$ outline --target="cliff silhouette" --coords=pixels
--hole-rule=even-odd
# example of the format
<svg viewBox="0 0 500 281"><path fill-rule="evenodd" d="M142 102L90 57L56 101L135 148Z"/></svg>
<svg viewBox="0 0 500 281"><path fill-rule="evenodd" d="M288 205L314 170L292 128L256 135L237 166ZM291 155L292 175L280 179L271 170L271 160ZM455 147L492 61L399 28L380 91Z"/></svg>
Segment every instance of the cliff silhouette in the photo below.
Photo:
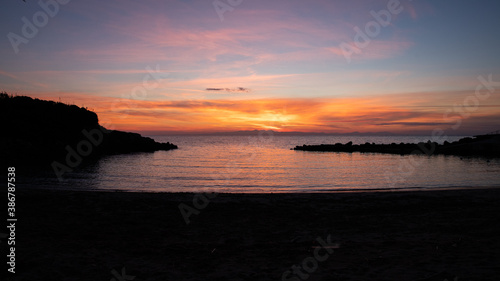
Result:
<svg viewBox="0 0 500 281"><path fill-rule="evenodd" d="M74 165L89 161L93 161L104 155L138 152L151 152L159 150L177 149L176 145L169 143L159 143L148 137L143 137L139 134L106 129L100 125L97 114L85 108L58 102L35 99L25 96L13 96L6 93L0 93L0 118L2 125L2 134L0 141L1 161L6 165L15 166L47 166L52 164L56 161L64 165L70 164Z"/></svg>

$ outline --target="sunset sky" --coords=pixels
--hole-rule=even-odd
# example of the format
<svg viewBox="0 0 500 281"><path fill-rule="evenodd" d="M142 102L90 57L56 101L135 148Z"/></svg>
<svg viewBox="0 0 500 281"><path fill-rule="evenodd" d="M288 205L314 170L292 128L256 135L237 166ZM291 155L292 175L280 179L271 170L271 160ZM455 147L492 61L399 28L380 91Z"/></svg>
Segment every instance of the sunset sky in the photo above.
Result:
<svg viewBox="0 0 500 281"><path fill-rule="evenodd" d="M106 127L149 134L180 132L210 132L271 129L278 131L321 132L386 132L430 135L434 129L443 129L448 135L486 133L500 129L500 1L412 0L356 0L350 1L304 0L148 0L144 1L48 0L8 0L1 3L0 91L75 104L94 110Z"/></svg>

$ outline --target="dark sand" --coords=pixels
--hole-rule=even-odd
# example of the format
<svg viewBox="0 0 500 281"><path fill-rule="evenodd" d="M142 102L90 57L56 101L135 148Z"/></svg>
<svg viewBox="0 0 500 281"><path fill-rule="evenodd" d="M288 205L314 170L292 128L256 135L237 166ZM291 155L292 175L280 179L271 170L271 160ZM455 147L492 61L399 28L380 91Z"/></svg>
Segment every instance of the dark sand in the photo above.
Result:
<svg viewBox="0 0 500 281"><path fill-rule="evenodd" d="M339 247L311 273L308 280L451 280L456 275L459 280L500 280L500 189L476 190L327 194L281 194L251 195L221 194L197 215L191 216L191 223L186 225L177 206L182 202L192 206L193 194L152 194L109 192L53 191L18 188L17 193L17 251L16 278L8 280L83 280L106 281L114 279L113 270L135 276L135 280L281 280L283 273L294 265L301 265L305 258L313 256L318 237L326 240L331 234L331 240L339 243ZM6 243L2 242L2 253L6 252Z"/></svg>

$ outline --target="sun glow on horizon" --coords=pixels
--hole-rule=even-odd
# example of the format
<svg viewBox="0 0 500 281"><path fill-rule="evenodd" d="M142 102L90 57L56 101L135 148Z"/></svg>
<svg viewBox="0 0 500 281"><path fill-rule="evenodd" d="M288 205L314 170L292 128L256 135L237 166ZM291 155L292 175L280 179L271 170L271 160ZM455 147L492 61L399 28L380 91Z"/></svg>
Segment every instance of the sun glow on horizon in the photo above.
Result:
<svg viewBox="0 0 500 281"><path fill-rule="evenodd" d="M358 1L333 1L325 0L303 1L250 1L225 12L222 19L211 3L197 0L133 1L71 1L61 6L49 23L17 46L18 52L14 52L12 43L7 37L0 41L0 90L15 94L66 102L94 109L102 123L117 129L141 132L206 132L272 129L287 132L389 132L405 134L428 134L439 128L448 130L453 134L474 134L498 130L500 119L498 88L489 97L464 106L481 82L479 76L489 83L485 89L490 90L500 79L500 55L500 37L491 35L500 24L500 18L496 14L500 2L488 1L480 5L472 1L458 0L452 5L439 1L399 1L397 14L392 14L388 23L382 23L373 15L388 8L388 0ZM8 1L0 11L4 23L0 27L3 33L23 36L27 29L21 20L43 12L37 2ZM342 46L354 46L355 53L347 54ZM474 21L462 21L471 14L478 15Z"/></svg>
<svg viewBox="0 0 500 281"><path fill-rule="evenodd" d="M406 134L431 134L435 128L440 128L454 134L461 134L460 130L456 131L451 128L463 119L462 129L478 134L488 132L500 118L498 110L500 97L492 96L470 116L463 118L463 108L455 108L454 112L448 112L457 102L465 100L472 95L470 91L456 92L424 93L414 94L382 95L350 98L319 98L236 100L204 100L170 101L125 100L113 98L91 98L82 95L81 103L93 109L98 115L102 125L119 130L141 132L172 132L201 133L264 130L272 130L285 132L347 133L356 131L361 132L388 132ZM77 94L72 94L73 100L78 101ZM425 97L426 104L422 104L422 97ZM449 97L443 102L444 95ZM484 122L486 115L489 121ZM484 125L478 126L478 121Z"/></svg>

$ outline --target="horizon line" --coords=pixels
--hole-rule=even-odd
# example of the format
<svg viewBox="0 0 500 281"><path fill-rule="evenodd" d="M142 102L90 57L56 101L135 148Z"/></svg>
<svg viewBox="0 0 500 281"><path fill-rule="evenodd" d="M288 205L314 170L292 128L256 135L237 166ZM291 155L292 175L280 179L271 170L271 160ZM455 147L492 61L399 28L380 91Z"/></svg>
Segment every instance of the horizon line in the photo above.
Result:
<svg viewBox="0 0 500 281"><path fill-rule="evenodd" d="M136 132L146 136L212 136L216 135L239 136L237 135L245 136L249 136L261 133L271 133L276 135L297 136L311 135L320 136L428 136L432 137L432 132L428 132L427 134L420 132L410 133L380 132L360 132L356 131L350 132L312 132L290 131L260 130L255 129L253 130L221 131L215 131L211 132L203 131L152 131L144 130L146 131L138 130ZM446 136L474 136L478 134L464 134L457 133L453 134L446 134ZM133 131L135 130L128 130Z"/></svg>

